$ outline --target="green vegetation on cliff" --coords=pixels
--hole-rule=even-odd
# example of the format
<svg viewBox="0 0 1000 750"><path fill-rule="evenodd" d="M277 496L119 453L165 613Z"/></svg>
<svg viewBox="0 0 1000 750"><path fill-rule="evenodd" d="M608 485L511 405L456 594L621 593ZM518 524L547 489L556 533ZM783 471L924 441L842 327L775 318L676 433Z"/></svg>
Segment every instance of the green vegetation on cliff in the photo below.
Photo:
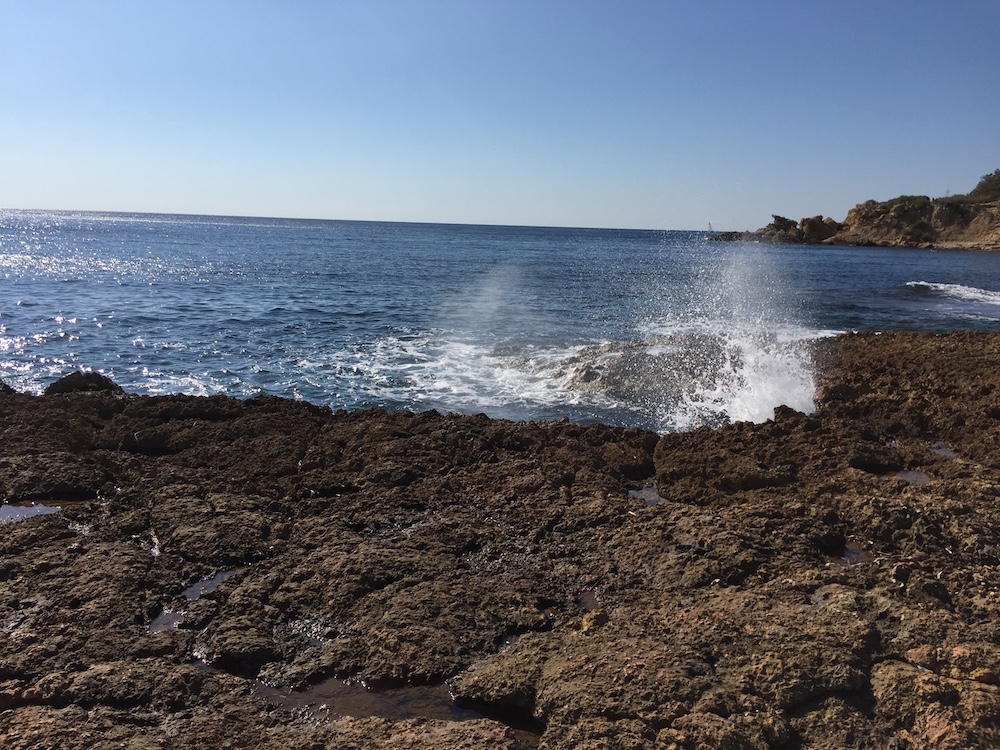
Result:
<svg viewBox="0 0 1000 750"><path fill-rule="evenodd" d="M975 189L968 194L968 198L969 202L978 203L989 202L1000 200L1000 169L996 169L993 173L983 176Z"/></svg>
<svg viewBox="0 0 1000 750"><path fill-rule="evenodd" d="M922 208L930 203L931 199L927 196L921 195L902 195L890 200L885 203L886 208L890 210L899 206L904 205L915 208Z"/></svg>
<svg viewBox="0 0 1000 750"><path fill-rule="evenodd" d="M1000 200L1000 168L990 174L984 175L974 189L967 194L960 194L937 199L940 202L953 204L962 203L975 204L990 203Z"/></svg>

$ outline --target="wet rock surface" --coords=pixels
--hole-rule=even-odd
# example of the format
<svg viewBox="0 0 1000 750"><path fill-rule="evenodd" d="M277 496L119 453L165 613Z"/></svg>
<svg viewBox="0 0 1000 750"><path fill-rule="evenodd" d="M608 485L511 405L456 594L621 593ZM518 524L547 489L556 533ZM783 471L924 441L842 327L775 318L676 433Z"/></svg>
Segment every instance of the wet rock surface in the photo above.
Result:
<svg viewBox="0 0 1000 750"><path fill-rule="evenodd" d="M892 748L993 746L1000 742L1000 334L850 334L819 344L818 410L810 416L779 408L773 421L666 435L595 425L511 422L433 413L339 412L274 398L138 397L93 378L35 397L0 389L0 500L59 504L60 511L0 524L0 740L4 747L546 747ZM350 690L351 704L336 705L338 679L377 690L451 692L461 710L408 715ZM296 704L295 696L323 695L324 705ZM649 477L655 477L658 499L649 499Z"/></svg>

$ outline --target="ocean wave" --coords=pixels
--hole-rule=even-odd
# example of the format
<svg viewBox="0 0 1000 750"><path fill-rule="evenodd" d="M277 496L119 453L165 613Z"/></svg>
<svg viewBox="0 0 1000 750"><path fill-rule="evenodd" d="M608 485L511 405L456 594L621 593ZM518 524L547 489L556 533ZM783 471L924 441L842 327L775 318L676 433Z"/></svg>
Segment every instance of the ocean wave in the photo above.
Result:
<svg viewBox="0 0 1000 750"><path fill-rule="evenodd" d="M197 396L207 396L223 394L236 395L255 395L233 393L232 388L228 388L216 378L206 373L195 373L183 375L160 371L153 371L145 368L141 373L141 379L132 384L132 388L148 395L164 395L178 393Z"/></svg>
<svg viewBox="0 0 1000 750"><path fill-rule="evenodd" d="M805 337L790 341L772 332L768 333L735 330L727 332L703 333L621 343L608 343L580 353L575 360L575 374L566 385L570 388L601 393L637 412L654 418L657 429L662 432L686 430L705 424L718 424L734 421L761 422L771 418L775 407L783 404L808 414L814 410L814 383L811 356Z"/></svg>
<svg viewBox="0 0 1000 750"><path fill-rule="evenodd" d="M483 413L515 419L562 415L644 425L662 432L692 429L702 424L719 424L731 421L764 421L772 417L774 408L783 404L807 413L813 410L814 383L806 336L790 341L774 333L726 332L641 337L626 341L608 341L582 345L490 345L454 338L443 332L386 338L354 348L301 358L295 363L303 378L317 384L327 383L331 405L369 404Z"/></svg>
<svg viewBox="0 0 1000 750"><path fill-rule="evenodd" d="M344 404L396 405L467 412L481 411L510 417L537 407L553 408L578 406L589 397L566 387L567 378L566 363L572 361L576 348L497 350L489 346L447 337L435 331L406 336L388 336L376 341L325 353L314 352L298 360L297 365L309 379L329 383L331 400ZM610 404L601 396L602 406Z"/></svg>
<svg viewBox="0 0 1000 750"><path fill-rule="evenodd" d="M685 430L707 423L726 421L762 422L773 417L774 409L783 404L803 413L812 413L815 408L815 384L811 350L806 344L807 339L786 340L776 335L735 331L724 338L725 359L709 385L695 387L690 394L686 394L673 424L674 429Z"/></svg>
<svg viewBox="0 0 1000 750"><path fill-rule="evenodd" d="M957 284L937 283L922 281L910 281L905 285L913 292L946 297L959 300L984 303L996 305L1000 305L1000 292Z"/></svg>

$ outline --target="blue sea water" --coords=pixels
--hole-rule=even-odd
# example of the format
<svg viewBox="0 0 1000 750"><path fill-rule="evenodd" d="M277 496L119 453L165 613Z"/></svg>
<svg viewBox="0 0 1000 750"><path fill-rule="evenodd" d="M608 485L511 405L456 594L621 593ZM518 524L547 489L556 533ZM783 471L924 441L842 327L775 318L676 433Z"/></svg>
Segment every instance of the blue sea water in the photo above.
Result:
<svg viewBox="0 0 1000 750"><path fill-rule="evenodd" d="M696 232L509 227L0 210L0 379L19 390L35 392L76 368L103 372L133 393L228 394L246 398L263 392L351 410L369 406L475 412L506 418L595 420L667 431L736 419L767 420L778 403L809 411L813 402L813 373L808 342L848 329L941 331L960 328L1000 329L1000 253L715 243Z"/></svg>

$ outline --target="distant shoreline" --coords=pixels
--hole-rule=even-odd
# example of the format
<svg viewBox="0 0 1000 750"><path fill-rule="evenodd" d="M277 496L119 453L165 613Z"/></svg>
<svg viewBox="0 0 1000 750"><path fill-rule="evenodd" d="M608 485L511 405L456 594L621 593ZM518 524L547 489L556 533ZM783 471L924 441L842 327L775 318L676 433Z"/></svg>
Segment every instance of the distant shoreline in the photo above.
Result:
<svg viewBox="0 0 1000 750"><path fill-rule="evenodd" d="M772 223L754 231L717 233L708 237L715 241L753 241L774 244L793 244L943 249L1000 250L1000 169L982 178L974 190L967 194L934 199L920 195L905 195L883 202L869 200L859 204L849 211L843 222L820 215L804 218L797 222L779 215L772 215Z"/></svg>

